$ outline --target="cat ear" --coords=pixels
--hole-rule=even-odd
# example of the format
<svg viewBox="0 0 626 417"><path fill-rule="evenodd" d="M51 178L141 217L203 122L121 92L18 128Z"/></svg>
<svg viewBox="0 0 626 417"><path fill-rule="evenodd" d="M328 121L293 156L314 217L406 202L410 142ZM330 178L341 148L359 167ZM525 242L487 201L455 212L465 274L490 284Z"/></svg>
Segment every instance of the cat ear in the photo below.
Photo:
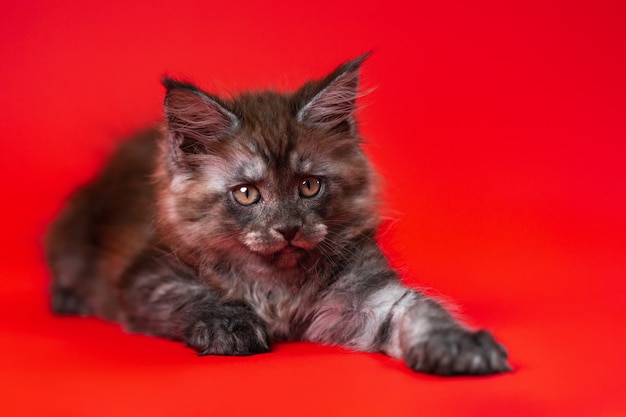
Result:
<svg viewBox="0 0 626 417"><path fill-rule="evenodd" d="M195 154L206 153L214 143L234 132L240 124L240 119L216 99L210 96L192 84L178 81L164 77L162 82L166 89L164 108L170 138L174 140L178 149L187 154Z"/></svg>
<svg viewBox="0 0 626 417"><path fill-rule="evenodd" d="M297 94L305 97L306 101L301 103L296 116L297 121L304 124L330 131L335 131L341 129L348 129L353 132L355 128L355 120L354 115L356 108L356 100L358 96L359 74L361 65L371 54L367 53L340 66L319 82L306 84Z"/></svg>

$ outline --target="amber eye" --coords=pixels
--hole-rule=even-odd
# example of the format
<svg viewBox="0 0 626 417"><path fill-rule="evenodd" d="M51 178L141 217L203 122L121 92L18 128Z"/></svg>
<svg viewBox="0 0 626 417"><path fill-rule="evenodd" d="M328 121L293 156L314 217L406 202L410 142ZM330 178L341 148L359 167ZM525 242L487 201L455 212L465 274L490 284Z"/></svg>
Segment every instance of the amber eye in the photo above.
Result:
<svg viewBox="0 0 626 417"><path fill-rule="evenodd" d="M320 192L321 186L321 179L314 177L308 177L301 181L298 188L300 195L305 198L311 198L315 196Z"/></svg>
<svg viewBox="0 0 626 417"><path fill-rule="evenodd" d="M256 187L249 185L238 186L232 193L236 201L242 205L247 206L257 203L260 199L261 195L259 191Z"/></svg>

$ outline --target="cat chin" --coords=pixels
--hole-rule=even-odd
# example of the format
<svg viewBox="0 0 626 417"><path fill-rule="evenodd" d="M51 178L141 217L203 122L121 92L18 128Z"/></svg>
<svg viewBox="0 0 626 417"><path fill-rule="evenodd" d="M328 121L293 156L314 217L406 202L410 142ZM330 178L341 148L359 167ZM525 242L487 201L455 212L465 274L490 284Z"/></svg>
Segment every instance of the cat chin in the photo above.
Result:
<svg viewBox="0 0 626 417"><path fill-rule="evenodd" d="M268 256L269 262L273 265L280 268L291 268L297 265L304 254L305 250L291 245L287 245L287 246L271 255Z"/></svg>

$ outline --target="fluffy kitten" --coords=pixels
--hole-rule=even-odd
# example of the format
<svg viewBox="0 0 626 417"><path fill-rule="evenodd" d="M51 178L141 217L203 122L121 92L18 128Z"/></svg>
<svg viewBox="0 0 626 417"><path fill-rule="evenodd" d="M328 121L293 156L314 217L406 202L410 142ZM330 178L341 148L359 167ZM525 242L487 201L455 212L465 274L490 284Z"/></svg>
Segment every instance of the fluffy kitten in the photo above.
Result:
<svg viewBox="0 0 626 417"><path fill-rule="evenodd" d="M322 80L310 81L293 93L283 94L270 91L244 94L230 100L211 95L191 84L164 78L166 124L160 129L151 130L121 146L98 178L75 194L47 235L47 256L54 279L51 307L58 314L95 315L120 322L128 330L182 341L202 355L247 355L269 351L273 341L302 340L343 346L362 351L382 352L405 361L414 370L443 375L499 373L509 370L505 349L485 331L471 331L455 320L438 302L402 284L380 250L374 237L379 222L374 174L360 146L361 140L354 115L360 66L365 56L344 64Z"/></svg>

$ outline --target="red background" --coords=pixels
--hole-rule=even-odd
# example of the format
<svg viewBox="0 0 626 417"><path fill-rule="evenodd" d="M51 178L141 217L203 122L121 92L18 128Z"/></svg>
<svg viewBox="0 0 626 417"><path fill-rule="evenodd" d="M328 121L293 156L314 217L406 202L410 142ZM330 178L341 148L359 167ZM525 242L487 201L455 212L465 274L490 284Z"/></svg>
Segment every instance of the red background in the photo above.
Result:
<svg viewBox="0 0 626 417"><path fill-rule="evenodd" d="M492 415L626 416L625 312L626 244L626 41L626 3L606 0L522 1L479 0L471 1L297 2L117 1L97 2L25 0L0 4L0 177L2 182L0 320L0 415L103 416L299 415L326 416ZM383 236L384 246L411 284L435 288L436 293L455 301L471 324L490 328L509 349L515 372L495 377L443 379L412 373L401 363L376 354L364 354L301 343L276 345L274 353L246 358L198 357L177 343L124 333L118 326L95 319L57 318L48 313L46 295L48 276L39 247L42 232L71 190L91 177L120 138L160 118L163 91L158 81L162 73L190 77L212 92L223 93L266 87L293 89L310 76L322 76L339 63L371 49L375 52L363 69L363 88L373 88L360 115L369 153L385 179L390 229Z"/></svg>

